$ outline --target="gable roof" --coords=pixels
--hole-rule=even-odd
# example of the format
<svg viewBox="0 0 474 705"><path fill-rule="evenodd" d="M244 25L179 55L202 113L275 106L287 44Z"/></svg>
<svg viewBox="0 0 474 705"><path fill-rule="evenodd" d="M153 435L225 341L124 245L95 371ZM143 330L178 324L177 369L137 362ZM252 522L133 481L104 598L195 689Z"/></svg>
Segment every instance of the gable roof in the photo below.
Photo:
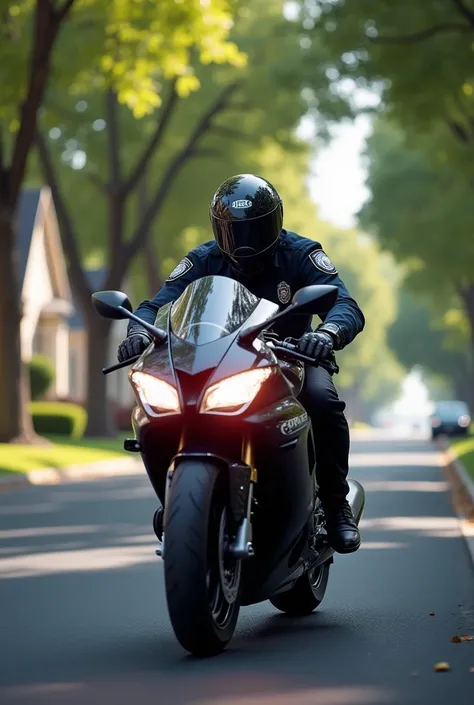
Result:
<svg viewBox="0 0 474 705"><path fill-rule="evenodd" d="M35 223L39 207L41 195L41 188L25 189L21 191L17 214L17 242L19 266L20 290L23 286Z"/></svg>

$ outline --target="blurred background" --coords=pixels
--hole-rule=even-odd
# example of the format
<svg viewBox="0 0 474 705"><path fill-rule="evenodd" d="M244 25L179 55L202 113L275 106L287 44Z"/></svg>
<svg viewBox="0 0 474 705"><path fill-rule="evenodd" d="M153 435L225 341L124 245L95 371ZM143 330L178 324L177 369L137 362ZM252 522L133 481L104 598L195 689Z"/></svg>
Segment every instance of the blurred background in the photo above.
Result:
<svg viewBox="0 0 474 705"><path fill-rule="evenodd" d="M136 305L156 292L170 271L190 249L212 237L208 219L208 204L218 183L235 173L254 172L273 182L284 199L286 228L321 242L367 317L366 330L337 358L342 371L336 381L353 428L376 426L402 433L469 432L469 408L474 407L474 158L474 5L466 0L382 1L304 0L299 2L211 0L33 0L14 2L0 1L0 340L0 441L1 469L20 470L32 466L30 445L49 439L44 464L65 464L74 445L93 460L120 446L115 437L129 431L132 395L125 371L103 378L99 369L113 362L127 324L100 319L90 305L90 293L99 289L122 289ZM435 408L435 402L460 402Z"/></svg>

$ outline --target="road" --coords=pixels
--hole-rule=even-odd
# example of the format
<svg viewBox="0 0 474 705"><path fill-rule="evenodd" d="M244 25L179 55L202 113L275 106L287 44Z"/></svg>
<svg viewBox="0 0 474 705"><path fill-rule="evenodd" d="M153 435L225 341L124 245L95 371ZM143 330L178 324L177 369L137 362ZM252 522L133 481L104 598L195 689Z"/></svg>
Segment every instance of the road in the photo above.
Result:
<svg viewBox="0 0 474 705"><path fill-rule="evenodd" d="M474 693L474 642L451 643L452 634L474 634L474 572L451 506L450 497L437 455L427 442L396 440L357 441L353 444L352 475L367 486L367 505L362 527L364 544L358 553L336 559L322 608L311 617L297 620L280 615L267 603L242 610L236 635L227 653L208 661L189 658L176 643L169 624L163 591L162 565L154 555L150 524L154 500L145 478L137 477L36 488L0 494L0 641L0 704L5 705L147 704L204 705L338 705L398 703L405 705L473 705ZM433 664L448 660L451 672L434 673Z"/></svg>

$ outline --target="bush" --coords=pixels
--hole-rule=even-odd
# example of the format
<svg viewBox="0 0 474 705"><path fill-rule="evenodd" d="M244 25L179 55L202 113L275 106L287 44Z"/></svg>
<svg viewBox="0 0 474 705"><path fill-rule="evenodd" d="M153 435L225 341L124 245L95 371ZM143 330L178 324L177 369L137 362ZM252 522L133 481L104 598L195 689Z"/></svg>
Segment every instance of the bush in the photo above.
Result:
<svg viewBox="0 0 474 705"><path fill-rule="evenodd" d="M59 402L44 402L32 402L30 406L34 428L39 435L61 435L78 439L82 437L86 428L87 418L87 414L84 408L75 404Z"/></svg>
<svg viewBox="0 0 474 705"><path fill-rule="evenodd" d="M28 363L31 391L31 397L32 401L36 401L42 398L50 388L55 378L54 368L49 358L41 355L35 355Z"/></svg>

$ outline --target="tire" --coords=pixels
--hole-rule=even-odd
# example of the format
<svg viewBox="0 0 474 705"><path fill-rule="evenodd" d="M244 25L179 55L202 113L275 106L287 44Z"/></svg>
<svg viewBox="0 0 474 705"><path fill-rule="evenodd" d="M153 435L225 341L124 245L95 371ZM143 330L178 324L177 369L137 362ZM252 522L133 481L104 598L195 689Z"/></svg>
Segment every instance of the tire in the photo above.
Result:
<svg viewBox="0 0 474 705"><path fill-rule="evenodd" d="M321 603L325 594L329 578L330 562L327 561L315 569L301 576L290 590L270 598L270 602L279 610L291 616L303 616L311 614Z"/></svg>
<svg viewBox="0 0 474 705"><path fill-rule="evenodd" d="M184 649L197 656L211 656L223 651L233 636L240 608L241 562L230 559L225 554L225 548L229 541L227 537L227 493L226 478L214 464L194 460L185 460L180 463L174 473L168 503L165 521L165 539L164 570L166 595L170 619L177 639Z"/></svg>

